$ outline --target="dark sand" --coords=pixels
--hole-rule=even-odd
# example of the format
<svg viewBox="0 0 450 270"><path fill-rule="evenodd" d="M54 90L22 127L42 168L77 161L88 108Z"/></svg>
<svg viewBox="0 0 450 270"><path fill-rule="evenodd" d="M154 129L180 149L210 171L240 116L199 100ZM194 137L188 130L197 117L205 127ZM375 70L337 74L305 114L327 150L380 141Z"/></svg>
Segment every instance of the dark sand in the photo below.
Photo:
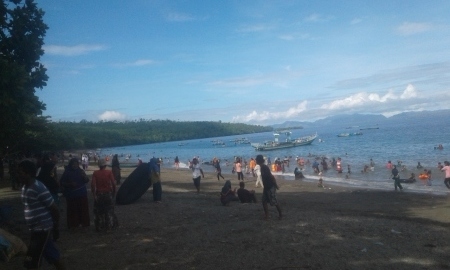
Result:
<svg viewBox="0 0 450 270"><path fill-rule="evenodd" d="M61 236L58 242L67 269L450 269L450 205L448 196L423 195L405 192L381 191L345 188L325 185L326 189L320 188L315 184L298 181L278 180L280 187L277 195L285 217L278 221L275 207L269 207L271 219L264 222L262 205L233 202L227 207L222 206L219 200L219 193L224 181L217 181L214 174L208 174L202 181L200 194L195 194L190 170L162 170L163 203L159 204L153 203L151 189L135 204L115 207L120 227L109 233L96 233L93 225L89 229L70 232L66 229L65 200L61 197ZM5 183L0 183L5 187L0 189L0 203L14 205L15 233L27 243L29 236L25 225L18 191L12 192ZM8 263L0 263L0 269L21 269L24 256L14 258ZM238 181L235 175L225 175L226 179L231 179L233 187L238 187ZM245 182L248 189L254 189L254 178L248 177ZM122 169L122 177L128 175L132 169ZM260 200L262 188L258 188L256 197ZM92 195L89 193L90 204L92 212ZM92 165L87 174L92 175ZM46 265L45 269L53 269Z"/></svg>

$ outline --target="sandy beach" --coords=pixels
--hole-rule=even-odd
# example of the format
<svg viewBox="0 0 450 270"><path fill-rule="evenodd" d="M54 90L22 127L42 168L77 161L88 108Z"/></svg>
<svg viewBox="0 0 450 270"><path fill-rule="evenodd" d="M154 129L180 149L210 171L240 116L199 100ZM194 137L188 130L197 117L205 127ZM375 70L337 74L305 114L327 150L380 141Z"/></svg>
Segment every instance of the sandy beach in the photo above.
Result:
<svg viewBox="0 0 450 270"><path fill-rule="evenodd" d="M108 233L97 233L94 228L91 215L91 225L89 229L70 232L66 229L65 199L61 197L61 237L57 244L62 253L67 269L450 269L450 201L448 196L423 195L415 193L344 188L330 185L324 182L325 188L319 188L316 183L278 179L280 189L277 195L284 215L282 220L278 220L276 209L269 206L271 220L263 220L263 209L261 203L251 204L232 203L228 206L222 206L218 197L225 180L218 181L214 174L208 172L202 180L200 194L195 193L190 170L163 169L161 174L163 192L161 204L153 203L151 188L139 201L129 205L115 207L120 226L116 230ZM19 236L27 243L29 235L25 225L18 191L11 191L4 180L0 192L0 203L13 205L14 233ZM14 258L8 263L0 263L0 269L21 269L24 256ZM248 176L245 181L247 189L255 189L260 201L262 188L254 188L254 178ZM238 186L237 175L225 175L225 179L232 181L233 188ZM122 171L122 180L134 169L125 167ZM87 172L89 176L95 168L91 166ZM92 211L92 197L90 193L90 206Z"/></svg>

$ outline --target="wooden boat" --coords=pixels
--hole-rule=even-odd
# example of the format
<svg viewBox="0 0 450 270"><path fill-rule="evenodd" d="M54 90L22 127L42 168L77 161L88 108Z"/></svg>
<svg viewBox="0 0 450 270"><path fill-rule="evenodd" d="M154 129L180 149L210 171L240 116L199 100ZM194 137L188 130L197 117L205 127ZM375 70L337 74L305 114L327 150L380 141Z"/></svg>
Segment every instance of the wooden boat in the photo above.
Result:
<svg viewBox="0 0 450 270"><path fill-rule="evenodd" d="M287 137L285 141L279 141L279 133L274 133L274 137L275 137L274 141L268 141L261 143L252 143L251 145L258 151L264 151L295 147L300 146L309 145L318 137L317 133L309 136L299 137L301 138L291 139L290 137L292 133L289 131L285 131L284 133Z"/></svg>

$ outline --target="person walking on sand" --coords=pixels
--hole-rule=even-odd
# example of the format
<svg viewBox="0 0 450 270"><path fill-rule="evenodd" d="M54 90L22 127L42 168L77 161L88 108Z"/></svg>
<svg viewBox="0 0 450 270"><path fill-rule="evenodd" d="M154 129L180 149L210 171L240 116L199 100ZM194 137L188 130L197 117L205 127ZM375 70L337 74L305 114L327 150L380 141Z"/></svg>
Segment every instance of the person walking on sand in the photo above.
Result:
<svg viewBox="0 0 450 270"><path fill-rule="evenodd" d="M191 170L192 168L193 174L193 179L194 185L196 188L198 194L200 191L200 181L203 176L204 179L204 173L199 163L197 158L194 158L190 167Z"/></svg>
<svg viewBox="0 0 450 270"><path fill-rule="evenodd" d="M114 213L114 199L116 192L116 186L114 177L111 170L106 170L106 161L103 159L99 159L98 164L99 170L94 171L92 176L91 189L94 199L94 221L97 232L103 230L105 231L118 226L117 218Z"/></svg>
<svg viewBox="0 0 450 270"><path fill-rule="evenodd" d="M262 181L264 186L262 198L262 202L266 220L269 218L268 203L272 206L275 206L277 210L279 215L279 219L283 218L282 217L282 212L281 208L278 203L276 196L276 190L279 189L275 178L270 171L270 168L264 164L264 157L261 155L257 155L256 159L256 163L261 167L261 173Z"/></svg>
<svg viewBox="0 0 450 270"><path fill-rule="evenodd" d="M221 173L220 160L215 157L214 156L213 162L213 166L215 167L217 174L217 178L219 182L220 178L219 178L220 176L223 180L224 179L223 175Z"/></svg>
<svg viewBox="0 0 450 270"><path fill-rule="evenodd" d="M48 263L53 265L57 269L65 269L60 253L55 245L54 241L59 238L59 218L60 220L59 210L47 188L39 181L35 179L36 171L36 165L31 160L24 160L18 164L18 173L19 179L23 184L21 197L24 207L25 220L31 232L30 242L23 266L28 269L39 269L42 263L42 257L44 257ZM53 233L53 238L51 237Z"/></svg>
<svg viewBox="0 0 450 270"><path fill-rule="evenodd" d="M448 161L444 161L444 165L445 165L441 170L441 171L445 171L445 176L444 183L447 188L450 189L450 163Z"/></svg>
<svg viewBox="0 0 450 270"><path fill-rule="evenodd" d="M395 191L397 191L397 187L401 190L403 190L403 188L400 182L400 178L399 173L396 167L396 165L392 165L392 169L393 168L391 172L392 180L393 178L394 182Z"/></svg>
<svg viewBox="0 0 450 270"><path fill-rule="evenodd" d="M259 187L257 186L261 185L261 187L265 187L264 186L262 182L261 172L261 168L259 164L256 164L254 170L255 174L257 178L256 180L255 187Z"/></svg>

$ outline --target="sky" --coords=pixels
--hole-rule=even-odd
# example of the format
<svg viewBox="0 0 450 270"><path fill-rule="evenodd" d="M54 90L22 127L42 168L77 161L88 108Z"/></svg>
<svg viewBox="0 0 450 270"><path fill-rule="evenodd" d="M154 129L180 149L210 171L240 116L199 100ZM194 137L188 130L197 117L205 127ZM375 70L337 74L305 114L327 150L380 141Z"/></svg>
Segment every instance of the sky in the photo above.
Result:
<svg viewBox="0 0 450 270"><path fill-rule="evenodd" d="M313 121L337 114L382 114L388 117L402 112L427 110L450 109L450 0L414 0L294 1L248 1L94 0L37 0L38 7L45 11L44 21L48 26L44 47L45 53L41 58L49 77L46 87L36 91L37 97L47 105L43 115L50 116L52 121L131 121L141 119L185 121L216 121L264 125L295 121Z"/></svg>

